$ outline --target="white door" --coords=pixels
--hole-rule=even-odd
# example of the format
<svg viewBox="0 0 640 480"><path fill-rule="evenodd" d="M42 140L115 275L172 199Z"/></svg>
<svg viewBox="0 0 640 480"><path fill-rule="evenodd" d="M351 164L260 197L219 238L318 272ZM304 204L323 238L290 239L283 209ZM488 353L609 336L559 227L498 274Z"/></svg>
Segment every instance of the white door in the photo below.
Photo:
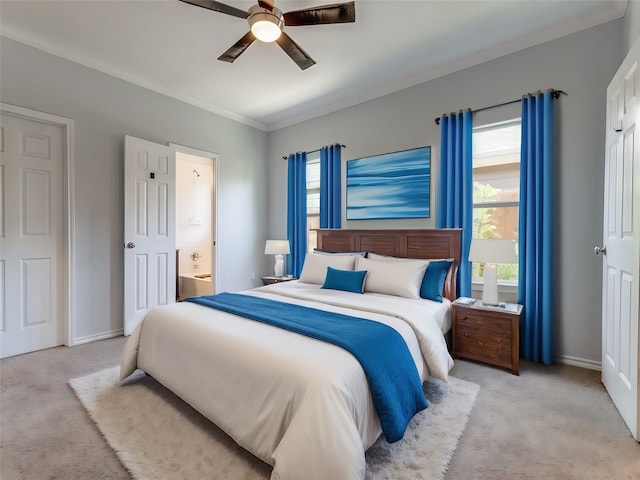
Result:
<svg viewBox="0 0 640 480"><path fill-rule="evenodd" d="M605 167L604 230L603 273L602 364L602 381L634 437L639 440L640 407L638 393L638 353L640 342L638 325L640 278L640 132L635 132L639 125L640 77L638 70L640 59L640 39L629 53L607 89L607 121Z"/></svg>
<svg viewBox="0 0 640 480"><path fill-rule="evenodd" d="M151 307L175 302L176 295L175 234L175 149L159 144L125 135L125 164L124 173L125 195L124 202L125 214L124 239L124 334L129 335Z"/></svg>
<svg viewBox="0 0 640 480"><path fill-rule="evenodd" d="M1 116L0 132L0 359L62 344L63 325L64 255L63 181L64 159L63 131L61 127L22 118L4 112Z"/></svg>

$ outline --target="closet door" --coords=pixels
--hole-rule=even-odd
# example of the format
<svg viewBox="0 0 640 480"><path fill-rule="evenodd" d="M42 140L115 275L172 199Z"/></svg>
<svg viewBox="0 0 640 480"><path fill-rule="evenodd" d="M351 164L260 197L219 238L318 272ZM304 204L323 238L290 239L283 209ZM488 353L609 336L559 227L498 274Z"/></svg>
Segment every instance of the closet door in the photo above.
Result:
<svg viewBox="0 0 640 480"><path fill-rule="evenodd" d="M64 309L64 196L64 136L62 127L2 112L0 126L0 359L62 344Z"/></svg>

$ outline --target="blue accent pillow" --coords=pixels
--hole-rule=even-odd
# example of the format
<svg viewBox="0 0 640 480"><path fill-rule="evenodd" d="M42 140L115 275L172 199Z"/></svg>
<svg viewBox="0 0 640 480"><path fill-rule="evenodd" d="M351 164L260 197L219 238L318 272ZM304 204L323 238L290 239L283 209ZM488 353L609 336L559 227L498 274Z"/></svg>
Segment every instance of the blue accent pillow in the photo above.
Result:
<svg viewBox="0 0 640 480"><path fill-rule="evenodd" d="M362 294L364 291L364 282L367 272L366 270L357 271L336 269L331 267L327 267L327 272L325 280L321 288L326 289L333 289Z"/></svg>
<svg viewBox="0 0 640 480"><path fill-rule="evenodd" d="M424 276L420 291L420 297L442 303L444 286L448 271L452 263L451 261L431 261L428 266Z"/></svg>

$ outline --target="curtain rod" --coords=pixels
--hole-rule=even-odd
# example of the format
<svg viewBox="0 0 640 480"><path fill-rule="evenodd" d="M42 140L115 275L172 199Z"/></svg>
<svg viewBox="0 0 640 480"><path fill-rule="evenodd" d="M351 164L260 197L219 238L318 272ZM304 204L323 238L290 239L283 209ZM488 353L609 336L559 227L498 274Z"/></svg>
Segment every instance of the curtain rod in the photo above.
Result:
<svg viewBox="0 0 640 480"><path fill-rule="evenodd" d="M518 99L516 100L509 101L502 103L498 104L484 107L473 110L470 112L474 113L486 110L503 106L515 103L521 102L523 99ZM547 91L551 93L554 99L558 99L561 94L567 95L567 93L561 90L548 89ZM436 126L440 124L441 117L435 119ZM442 116L448 115L447 114L443 114Z"/></svg>
<svg viewBox="0 0 640 480"><path fill-rule="evenodd" d="M313 153L317 152L321 150L321 148L318 148L314 150L307 151L304 153ZM346 145L337 143L332 145L339 145L343 148L346 148ZM288 160L289 155L288 155L281 157L285 160Z"/></svg>

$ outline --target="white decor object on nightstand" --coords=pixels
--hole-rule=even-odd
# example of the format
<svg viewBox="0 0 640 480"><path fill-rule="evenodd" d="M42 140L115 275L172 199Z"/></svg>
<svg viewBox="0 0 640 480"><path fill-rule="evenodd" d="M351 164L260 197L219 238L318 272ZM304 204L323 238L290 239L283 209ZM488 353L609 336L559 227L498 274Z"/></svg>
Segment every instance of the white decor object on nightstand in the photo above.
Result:
<svg viewBox="0 0 640 480"><path fill-rule="evenodd" d="M485 263L484 272L483 296L482 300L485 305L498 305L497 270L495 264L517 264L516 245L512 240L492 239L472 239L469 255L469 260L473 262Z"/></svg>
<svg viewBox="0 0 640 480"><path fill-rule="evenodd" d="M283 277L285 272L284 259L284 255L290 253L290 246L288 240L267 240L265 247L265 254L270 254L275 256L274 273L275 277Z"/></svg>

